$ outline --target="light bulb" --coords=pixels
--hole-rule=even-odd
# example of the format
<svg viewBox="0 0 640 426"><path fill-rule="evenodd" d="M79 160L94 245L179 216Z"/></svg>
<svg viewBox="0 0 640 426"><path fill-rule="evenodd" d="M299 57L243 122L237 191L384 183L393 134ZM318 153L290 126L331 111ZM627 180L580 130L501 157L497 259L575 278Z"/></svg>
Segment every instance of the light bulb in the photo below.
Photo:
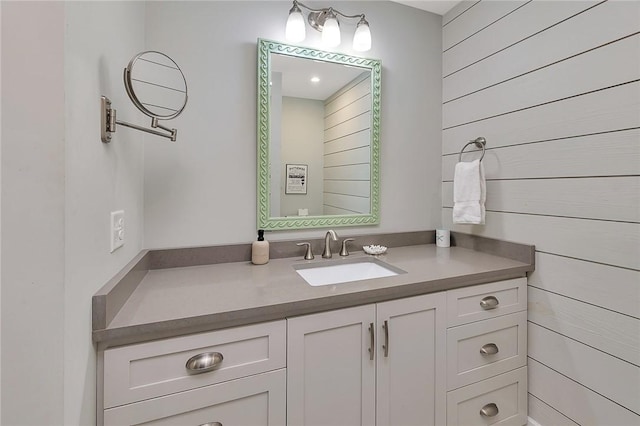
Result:
<svg viewBox="0 0 640 426"><path fill-rule="evenodd" d="M340 38L340 30L338 21L334 13L330 10L328 14L327 18L324 23L322 31L322 42L324 46L329 47L335 47L339 45L341 41Z"/></svg>
<svg viewBox="0 0 640 426"><path fill-rule="evenodd" d="M295 42L299 42L305 39L305 27L304 18L302 13L299 7L294 2L294 5L291 9L287 20L285 32L285 36L288 41Z"/></svg>
<svg viewBox="0 0 640 426"><path fill-rule="evenodd" d="M371 49L371 34L368 22L364 19L364 14L361 19L357 25L353 40L353 50L362 52L367 51Z"/></svg>

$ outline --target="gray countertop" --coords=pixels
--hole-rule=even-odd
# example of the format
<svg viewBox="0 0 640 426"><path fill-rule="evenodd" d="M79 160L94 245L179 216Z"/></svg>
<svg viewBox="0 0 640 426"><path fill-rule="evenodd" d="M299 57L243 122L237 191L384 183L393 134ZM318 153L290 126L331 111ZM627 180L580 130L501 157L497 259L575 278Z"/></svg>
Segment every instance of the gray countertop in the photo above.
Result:
<svg viewBox="0 0 640 426"><path fill-rule="evenodd" d="M528 263L460 247L437 248L434 243L390 248L387 254L378 256L379 259L407 272L396 276L315 287L310 286L294 270L295 264L328 262L318 256L313 261L305 261L301 257L273 259L266 265L253 265L248 261L149 270L104 329L94 329L93 339L104 347L285 318L293 316L451 289L471 285L523 276L534 269L532 261ZM360 251L352 253L347 259L369 256ZM340 257L335 254L331 262L340 261Z"/></svg>

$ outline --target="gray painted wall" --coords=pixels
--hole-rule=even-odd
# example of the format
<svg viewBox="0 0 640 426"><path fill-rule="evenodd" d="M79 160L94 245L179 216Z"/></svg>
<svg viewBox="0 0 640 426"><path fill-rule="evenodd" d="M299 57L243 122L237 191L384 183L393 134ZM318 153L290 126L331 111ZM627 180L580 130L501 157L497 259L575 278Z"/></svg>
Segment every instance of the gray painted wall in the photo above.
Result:
<svg viewBox="0 0 640 426"><path fill-rule="evenodd" d="M463 3L443 18L443 223L455 230L536 245L536 270L529 279L529 416L543 425L606 424L617 425L640 424L640 415L640 239L640 2L627 2L484 1ZM487 180L486 226L451 225L453 168L462 145L478 136L487 137L488 148L484 161ZM466 154L463 159L472 159L478 155Z"/></svg>
<svg viewBox="0 0 640 426"><path fill-rule="evenodd" d="M2 314L0 335L2 340L2 424L32 424L63 423L64 323L64 215L64 155L64 6L60 4L23 4L3 2L2 7L2 199ZM44 349L47 355L47 363L41 362ZM37 409L33 410L33 401L39 401Z"/></svg>
<svg viewBox="0 0 640 426"><path fill-rule="evenodd" d="M95 402L95 350L90 341L91 327L91 296L142 249L143 205L143 156L145 133L119 126L110 144L106 145L99 140L99 95L104 94L111 99L119 120L149 126L150 120L135 108L126 95L122 80L122 71L133 55L145 49L144 2L66 2L65 25L65 211L65 289L64 297L65 332L64 347L65 372L64 391L65 424L89 424L94 422ZM110 211L125 210L125 246L109 254ZM149 143L157 143L158 139L149 137Z"/></svg>
<svg viewBox="0 0 640 426"><path fill-rule="evenodd" d="M283 40L289 2L2 2L2 142L1 151L2 243L1 300L2 424L93 424L95 420L95 349L91 342L91 296L143 247L143 231L149 247L207 245L252 241L255 233L256 71L256 38L261 37ZM387 2L344 2L345 12L365 10L372 27L375 48L368 54L383 59L382 212L381 232L435 228L440 216L440 157L440 108L440 17ZM146 48L164 50L182 66L189 82L190 96L187 110L171 124L180 130L177 144L120 127L109 146L99 141L99 95L110 96L121 120L142 124L148 121L128 102L122 84L122 70L132 55ZM109 255L109 212L125 209L126 242L124 247ZM315 231L268 235L275 239L319 234ZM406 73L420 68L422 77L409 85ZM238 179L228 178L237 166L248 172ZM310 34L309 44L318 47L319 37ZM348 230L352 233L372 232L371 228ZM44 348L48 362L41 363Z"/></svg>
<svg viewBox="0 0 640 426"><path fill-rule="evenodd" d="M122 70L132 56L144 47L144 2L2 2L2 249L2 417L0 423L8 425L85 425L95 423L95 383L96 355L91 340L91 296L142 249L142 189L143 150L141 133L119 128L110 145L101 143L99 132L99 95L109 95L122 120L141 123L146 121L127 99L122 83ZM125 210L126 246L109 254L109 227L110 211Z"/></svg>
<svg viewBox="0 0 640 426"><path fill-rule="evenodd" d="M147 6L147 48L166 50L183 67L189 83L190 99L184 114L175 121L180 133L178 144L170 144L153 141L145 148L145 246L150 248L203 245L246 242L254 239L256 223L256 42L258 37L284 41L284 27L291 2L150 2ZM441 58L441 17L393 2L340 2L340 9L346 13L365 12L372 29L373 47L365 56L382 59L381 164L381 225L374 227L345 229L337 233L353 234L434 229L440 222ZM295 239L321 235L321 231L268 232L267 239ZM344 43L336 50L351 54L350 40L354 24L343 24ZM320 35L309 28L304 46L320 47ZM233 179L228 178L236 167L245 167L246 173Z"/></svg>

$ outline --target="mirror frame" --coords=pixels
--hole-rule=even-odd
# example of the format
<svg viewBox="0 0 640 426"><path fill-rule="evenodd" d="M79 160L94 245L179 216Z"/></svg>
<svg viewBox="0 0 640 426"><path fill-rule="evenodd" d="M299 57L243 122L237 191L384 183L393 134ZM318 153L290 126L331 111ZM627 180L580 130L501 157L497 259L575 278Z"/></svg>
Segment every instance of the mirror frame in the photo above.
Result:
<svg viewBox="0 0 640 426"><path fill-rule="evenodd" d="M285 44L264 39L258 39L257 96L257 221L258 229L271 230L309 229L326 227L376 225L380 223L380 178L379 174L380 162L380 148L381 66L380 60L357 57L344 54ZM269 157L270 135L270 91L271 53L275 53L302 58L355 66L371 70L371 93L372 97L371 120L370 197L370 214L302 216L286 217L270 217L270 172Z"/></svg>

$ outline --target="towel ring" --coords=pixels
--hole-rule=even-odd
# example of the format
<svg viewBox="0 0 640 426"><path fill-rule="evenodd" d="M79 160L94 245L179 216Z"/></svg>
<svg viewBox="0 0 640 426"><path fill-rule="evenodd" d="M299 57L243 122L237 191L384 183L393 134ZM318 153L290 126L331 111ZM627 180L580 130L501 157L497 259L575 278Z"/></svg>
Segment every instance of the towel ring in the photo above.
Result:
<svg viewBox="0 0 640 426"><path fill-rule="evenodd" d="M481 162L484 157L485 153L486 139L483 137L479 137L474 140L469 141L461 150L459 154L459 162L461 162L461 160L462 154L466 147L472 144L474 144L477 148L481 148L482 150L482 154L480 158Z"/></svg>

